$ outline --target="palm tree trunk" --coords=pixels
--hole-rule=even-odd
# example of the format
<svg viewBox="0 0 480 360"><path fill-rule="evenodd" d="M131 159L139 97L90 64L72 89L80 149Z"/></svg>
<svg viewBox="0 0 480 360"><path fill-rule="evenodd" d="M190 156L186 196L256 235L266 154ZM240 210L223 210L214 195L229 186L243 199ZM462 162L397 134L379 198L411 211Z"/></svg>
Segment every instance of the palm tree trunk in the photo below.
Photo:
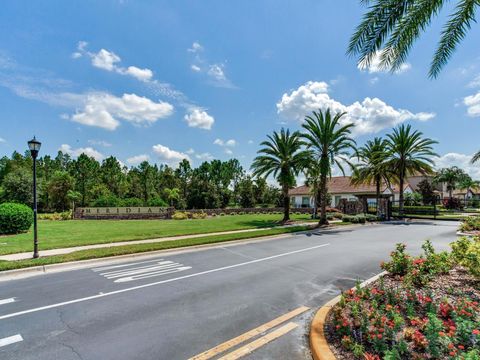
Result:
<svg viewBox="0 0 480 360"><path fill-rule="evenodd" d="M404 179L403 172L400 176L399 183L399 188L400 186L399 193L399 215L402 216L403 216L404 212Z"/></svg>
<svg viewBox="0 0 480 360"><path fill-rule="evenodd" d="M327 176L322 174L320 178L320 211L321 209L320 216L319 225L328 225L328 222L326 214L327 200L327 195L328 191L327 186Z"/></svg>
<svg viewBox="0 0 480 360"><path fill-rule="evenodd" d="M284 216L282 222L284 223L290 220L290 199L288 193L289 188L288 187L287 185L284 185L282 189L283 194L284 210Z"/></svg>
<svg viewBox="0 0 480 360"><path fill-rule="evenodd" d="M376 183L376 210L377 216L381 216L380 207L380 186L381 178L380 180L377 176Z"/></svg>

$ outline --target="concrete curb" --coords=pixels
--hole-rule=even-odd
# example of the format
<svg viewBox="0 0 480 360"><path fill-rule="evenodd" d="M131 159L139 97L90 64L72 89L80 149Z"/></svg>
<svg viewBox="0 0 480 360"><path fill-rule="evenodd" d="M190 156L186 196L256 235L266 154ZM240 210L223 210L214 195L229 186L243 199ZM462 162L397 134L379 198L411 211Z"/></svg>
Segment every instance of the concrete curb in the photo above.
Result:
<svg viewBox="0 0 480 360"><path fill-rule="evenodd" d="M309 338L312 356L314 360L335 360L336 358L332 351L331 351L325 335L325 324L329 314L332 309L341 299L341 295L339 295L322 306L317 312L312 320ZM379 278L388 273L385 271L369 279L360 284L360 287L364 287L379 279Z"/></svg>
<svg viewBox="0 0 480 360"><path fill-rule="evenodd" d="M456 234L458 236L476 237L477 235L469 233L466 233L461 231L457 231Z"/></svg>

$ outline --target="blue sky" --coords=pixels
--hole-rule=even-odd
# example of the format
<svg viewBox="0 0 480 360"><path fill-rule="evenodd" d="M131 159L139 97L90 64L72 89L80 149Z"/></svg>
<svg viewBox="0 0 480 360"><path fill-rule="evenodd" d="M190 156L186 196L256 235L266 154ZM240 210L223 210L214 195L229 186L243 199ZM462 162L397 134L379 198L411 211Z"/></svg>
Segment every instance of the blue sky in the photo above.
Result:
<svg viewBox="0 0 480 360"><path fill-rule="evenodd" d="M428 66L445 16L438 19L416 45L402 71L396 74L384 73L374 66L368 69L359 69L354 59L344 56L348 41L364 10L357 1L315 0L286 1L270 0L248 1L153 1L115 0L51 1L3 0L0 19L0 155L9 155L15 150L24 152L27 140L35 134L43 143L42 153L55 154L60 148L74 156L83 151L100 158L113 154L127 165L134 165L144 159L173 165L186 156L195 164L214 158L227 159L237 156L247 169L266 134L283 126L298 129L304 114L316 108L328 106L348 113L347 120L356 123L355 137L359 144L374 136L384 134L397 124L406 122L423 131L426 136L438 140L438 166L460 165L480 179L480 166L468 165L469 157L480 148L480 53L478 46L480 27L475 25L437 81L427 79Z"/></svg>

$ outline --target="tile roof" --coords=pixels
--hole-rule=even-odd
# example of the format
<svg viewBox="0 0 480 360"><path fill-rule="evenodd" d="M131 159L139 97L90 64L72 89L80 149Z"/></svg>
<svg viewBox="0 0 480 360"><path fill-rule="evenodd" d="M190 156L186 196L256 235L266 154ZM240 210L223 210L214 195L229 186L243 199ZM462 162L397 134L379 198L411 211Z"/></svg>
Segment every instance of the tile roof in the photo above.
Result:
<svg viewBox="0 0 480 360"><path fill-rule="evenodd" d="M347 176L331 177L328 182L328 189L329 193L336 194L376 194L376 185L361 184L363 185L351 185L351 177ZM289 196L302 195L311 195L311 191L309 187L304 185L294 188L289 191ZM398 186L393 185L391 189L395 192L399 191L398 190ZM385 191L388 187L384 184L381 188L381 192ZM408 183L404 185L404 189L410 186Z"/></svg>

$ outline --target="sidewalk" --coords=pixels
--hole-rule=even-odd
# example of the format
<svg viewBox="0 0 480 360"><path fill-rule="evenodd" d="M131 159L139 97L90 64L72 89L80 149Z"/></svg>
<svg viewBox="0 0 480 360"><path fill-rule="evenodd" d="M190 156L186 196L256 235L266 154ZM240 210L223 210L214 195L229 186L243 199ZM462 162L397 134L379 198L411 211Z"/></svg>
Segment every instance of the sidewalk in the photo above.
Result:
<svg viewBox="0 0 480 360"><path fill-rule="evenodd" d="M269 230L275 228L283 228L297 226L314 225L317 223L311 222L306 222L304 223L297 223L281 226L262 228L258 228L238 230L219 232L177 236L152 239L129 241L116 242L81 246L40 251L40 256L45 257L55 255L61 255L83 250L114 247L129 245L153 243L186 239L196 238L219 235L252 232L262 230ZM18 253L0 256L0 260L7 261L12 261L30 259L32 258L32 252L25 252L23 253ZM331 221L332 224L337 221Z"/></svg>

